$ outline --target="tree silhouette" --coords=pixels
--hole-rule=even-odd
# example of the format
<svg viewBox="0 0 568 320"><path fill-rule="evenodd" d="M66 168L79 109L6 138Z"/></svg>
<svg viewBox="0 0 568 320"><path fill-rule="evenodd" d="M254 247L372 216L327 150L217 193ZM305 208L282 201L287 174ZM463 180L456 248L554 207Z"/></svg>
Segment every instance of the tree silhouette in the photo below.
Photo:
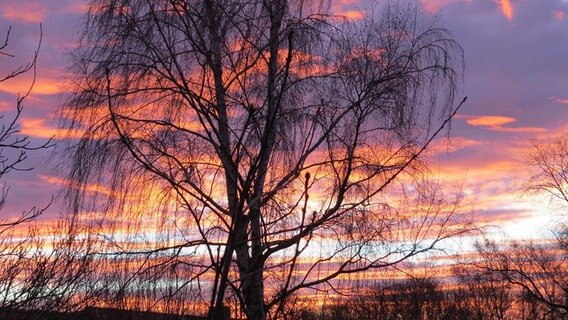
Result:
<svg viewBox="0 0 568 320"><path fill-rule="evenodd" d="M28 315L28 319L43 318L45 312L53 310L67 310L78 301L72 301L80 291L81 283L88 271L89 255L84 254L87 241L75 241L77 234L74 228L62 223L53 229L54 235L47 233L35 224L38 217L47 210L48 204L44 207L25 210L16 218L0 220L0 305L3 320L18 316L10 314L10 310L23 309L33 309L36 313ZM43 34L41 24L37 49L32 54L31 61L15 68L4 75L0 75L0 84L15 78L31 74L30 85L26 92L18 94L15 103L15 111L11 117L0 116L2 123L0 130L0 179L5 179L7 175L33 169L25 164L29 152L44 151L54 146L52 139L36 144L20 132L19 125L24 109L24 103L31 93L35 83L37 61ZM12 30L10 26L5 34L4 40L0 47L0 59L7 64L18 55L9 51L9 43ZM5 206L9 187L4 184L0 199L0 210Z"/></svg>
<svg viewBox="0 0 568 320"><path fill-rule="evenodd" d="M568 306L566 302L566 291L568 280L565 257L567 252L558 251L558 246L554 244L547 244L515 241L508 245L499 246L496 242L488 241L479 245L478 250L482 259L478 267L496 275L516 288L522 305L527 303L539 305L545 311L539 311L543 319L565 319L568 315ZM526 304L521 311L526 311Z"/></svg>
<svg viewBox="0 0 568 320"><path fill-rule="evenodd" d="M417 159L457 111L453 103L462 58L461 47L442 29L421 18L414 7L391 3L355 19L329 14L330 1L249 1L207 0L201 1L91 0L80 43L73 52L75 80L72 94L61 114L65 128L84 130L84 135L73 147L68 198L71 210L78 218L88 216L106 237L109 253L138 255L151 262L153 256L169 256L168 268L183 268L191 282L204 290L203 296L216 311L222 308L228 287L249 319L264 319L269 312L275 318L289 295L311 289L336 290L334 279L362 271L389 266L436 247L437 242L462 231L448 226L456 203L442 196L435 185L422 184L421 172L426 168ZM408 182L394 193L408 196L398 209L385 191L393 182Z"/></svg>
<svg viewBox="0 0 568 320"><path fill-rule="evenodd" d="M31 61L18 67L4 75L0 75L0 83L2 83L31 72L33 77L27 92L18 94L15 105L15 113L11 118L5 119L5 115L0 115L0 120L3 121L0 130L0 179L4 179L6 175L14 171L28 171L33 169L24 163L27 158L27 152L51 148L53 144L51 139L43 143L35 145L31 144L29 137L21 134L19 128L19 121L22 114L25 100L30 94L33 88L35 81L37 59L42 39L41 24L40 26L40 35L37 48L34 52ZM0 234L9 229L20 224L31 221L42 213L45 209L34 208L23 212L20 217L12 220L4 221L0 221ZM15 54L7 52L11 31L11 25L6 32L4 40L0 47L0 58L5 59L15 58ZM8 188L4 182L0 196L0 210L6 204Z"/></svg>
<svg viewBox="0 0 568 320"><path fill-rule="evenodd" d="M541 314L543 319L564 319L568 317L568 266L566 258L568 254L566 224L561 222L558 226L555 237L549 241L513 241L509 244L503 245L488 240L478 245L478 251L482 257L479 267L494 273L518 288L521 293L520 299L523 313L527 314L527 318L531 318L535 314ZM534 140L528 153L527 162L529 177L524 186L524 192L549 195L555 204L559 204L564 210L568 202L568 141L566 136L561 136L546 140Z"/></svg>

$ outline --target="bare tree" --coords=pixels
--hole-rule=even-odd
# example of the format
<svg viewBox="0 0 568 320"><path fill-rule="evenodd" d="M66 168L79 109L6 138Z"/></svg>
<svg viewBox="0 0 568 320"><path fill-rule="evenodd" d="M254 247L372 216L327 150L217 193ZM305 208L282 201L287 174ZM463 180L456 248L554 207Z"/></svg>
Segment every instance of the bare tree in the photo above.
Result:
<svg viewBox="0 0 568 320"><path fill-rule="evenodd" d="M567 227L565 223L565 215L564 213L555 233L555 238L549 242L537 243L533 241L521 242L514 242L499 251L494 243L487 243L481 252L496 251L496 259L492 259L495 263L490 266L501 274L508 280L522 288L524 299L532 300L545 305L551 318L568 317L568 266L566 258L568 254ZM560 205L564 210L568 204L568 140L566 136L560 136L547 140L533 140L528 155L528 165L530 176L524 186L526 192L549 195L553 204Z"/></svg>
<svg viewBox="0 0 568 320"><path fill-rule="evenodd" d="M558 204L565 209L568 205L568 136L564 135L552 139L548 141L536 140L532 141L532 147L528 155L528 164L530 171L530 176L524 186L526 192L533 193L544 193L550 195L554 204ZM558 243L565 252L568 252L568 227L565 220L560 222L556 231L556 239ZM567 217L564 213L563 218Z"/></svg>
<svg viewBox="0 0 568 320"><path fill-rule="evenodd" d="M445 320L460 319L464 320L489 319L498 319L494 317L483 317L484 314L476 314L471 307L471 302L476 293L462 287L454 288L449 288L443 283L433 278L417 277L412 277L402 280L378 280L373 284L366 287L358 288L357 293L349 297L338 299L329 305L323 307L319 312L313 305L297 311L291 319L335 319L388 320L404 319ZM484 308L491 309L491 301L488 299Z"/></svg>
<svg viewBox="0 0 568 320"><path fill-rule="evenodd" d="M88 306L92 297L97 296L99 288L89 287L93 282L94 271L92 248L93 242L91 238L83 236L77 227L61 222L60 225L48 227L37 224L29 227L28 231L5 233L0 241L1 254L0 261L0 308L3 312L2 318L9 319L13 316L6 311L27 311L31 312L25 319L45 319L46 315L52 312L67 312L76 311ZM17 312L13 317L18 318Z"/></svg>
<svg viewBox="0 0 568 320"><path fill-rule="evenodd" d="M436 280L425 278L408 278L408 279L396 281L381 281L365 293L354 297L349 300L347 304L349 315L344 319L370 319L368 320L381 319L387 320L394 319L438 319L443 314L442 305L444 297Z"/></svg>
<svg viewBox="0 0 568 320"><path fill-rule="evenodd" d="M561 204L568 205L568 137L562 136L547 141L539 140L532 141L532 147L529 151L527 158L528 166L530 170L530 176L525 185L525 190L531 192L545 192L552 196L554 199L559 200Z"/></svg>
<svg viewBox="0 0 568 320"><path fill-rule="evenodd" d="M30 94L35 83L37 59L42 39L41 24L40 26L40 35L37 48L33 53L31 61L18 67L4 75L0 75L0 83L4 82L17 77L22 76L29 72L32 72L32 80L27 92L18 94L15 105L15 114L11 117L6 119L4 115L0 115L0 119L2 122L0 129L0 179L5 179L6 175L13 171L28 171L33 169L24 163L27 158L27 153L33 151L47 149L53 146L51 138L46 142L33 145L28 136L20 134L19 125L19 120L22 114L25 100ZM24 211L21 216L15 219L6 221L0 221L0 235L5 231L12 227L32 220L41 214L46 208L34 208ZM6 32L4 40L0 47L0 58L5 59L10 59L15 58L15 54L9 53L8 48L11 31L11 26ZM0 210L6 204L8 188L4 182L0 196Z"/></svg>
<svg viewBox="0 0 568 320"><path fill-rule="evenodd" d="M515 300L511 284L500 275L484 268L478 268L474 265L468 264L461 264L453 267L452 272L458 288L466 290L465 301L466 306L465 308L470 314L470 319L490 319L499 320L512 319L511 314Z"/></svg>
<svg viewBox="0 0 568 320"><path fill-rule="evenodd" d="M88 249L88 242L85 238L78 240L78 230L73 226L62 222L47 233L48 228L37 223L36 218L46 210L49 204L44 207L25 210L15 219L0 221L0 307L3 311L2 317L7 319L11 316L8 310L35 310L34 314L29 313L28 318L41 317L43 313L54 310L71 310L82 301L76 297L87 291L78 289L88 273L89 255L85 253ZM25 164L29 152L44 150L53 147L52 139L39 143L33 143L28 136L21 134L19 126L24 107L24 103L31 93L35 84L37 60L42 38L42 29L41 24L37 49L32 54L31 61L18 67L4 75L0 76L0 83L31 74L30 85L26 92L18 94L15 104L15 112L11 117L0 116L2 123L0 130L0 179L4 179L10 173L33 170ZM10 52L9 43L12 30L10 26L5 34L4 40L0 46L0 58L4 62L15 58L16 54ZM4 182L0 200L0 210L5 206L9 189Z"/></svg>
<svg viewBox="0 0 568 320"><path fill-rule="evenodd" d="M566 243L566 225L560 222L555 238L540 240L518 240L500 243L492 240L486 240L477 244L478 259L471 266L475 277L483 276L487 280L481 281L465 281L472 286L483 286L478 292L487 291L487 295L483 295L475 310L477 314L489 312L501 319L512 312L516 312L515 318L524 319L565 319L568 315L568 267L566 257L568 253ZM548 141L534 140L528 155L528 167L530 174L522 192L537 194L548 194L554 203L565 207L568 203L568 147L566 137L559 137ZM482 300L489 297L494 308L487 308L487 303ZM487 314L483 318L495 316ZM503 287L503 281L508 283ZM515 307L509 307L512 302Z"/></svg>
<svg viewBox="0 0 568 320"><path fill-rule="evenodd" d="M444 30L420 17L415 7L392 2L355 20L329 14L327 1L205 1L92 0L86 17L83 35L74 56L75 83L73 93L61 114L65 128L84 130L84 135L73 147L68 198L71 209L79 218L92 211L102 234L115 227L129 232L106 236L117 254L137 254L151 261L153 255L169 254L192 270L191 280L203 288L214 311L222 308L227 288L232 290L249 319L277 317L287 296L307 290L336 290L334 279L350 274L392 265L435 247L442 240L462 231L448 227L455 205L447 209L437 187L416 183L424 168L417 159L457 111L453 103L462 58L461 48ZM409 182L393 193L404 194L422 205L418 213L395 205L384 190L394 182Z"/></svg>
<svg viewBox="0 0 568 320"><path fill-rule="evenodd" d="M498 245L497 243L488 241L478 246L478 251L481 257L481 261L477 266L482 269L495 274L511 284L518 293L518 301L530 301L542 305L546 309L543 316L544 319L565 319L568 315L567 293L568 283L568 276L566 264L566 252L558 251L558 247L554 245L530 242L513 242L509 245Z"/></svg>

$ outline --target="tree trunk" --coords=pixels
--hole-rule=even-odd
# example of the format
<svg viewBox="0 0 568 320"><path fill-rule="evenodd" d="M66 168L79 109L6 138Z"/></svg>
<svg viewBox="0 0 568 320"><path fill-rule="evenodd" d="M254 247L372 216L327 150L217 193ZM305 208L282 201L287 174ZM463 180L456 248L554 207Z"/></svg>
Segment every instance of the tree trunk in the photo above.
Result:
<svg viewBox="0 0 568 320"><path fill-rule="evenodd" d="M262 272L263 266L259 265L257 267L252 269L249 273L248 277L243 280L243 291L245 298L245 302L247 314L249 320L264 320L266 317L266 312L263 299L264 295L263 276Z"/></svg>
<svg viewBox="0 0 568 320"><path fill-rule="evenodd" d="M241 281L241 288L248 319L253 320L264 320L266 316L266 311L264 305L264 297L263 274L264 262L261 256L261 249L259 245L260 242L257 238L252 240L253 244L251 249L252 255L249 254L249 250L247 229L249 221L245 221L237 231L236 249L237 259L237 264ZM253 213L258 210L251 210L251 220L259 220L259 215ZM258 222L251 221L252 230ZM258 232L252 232L253 239Z"/></svg>

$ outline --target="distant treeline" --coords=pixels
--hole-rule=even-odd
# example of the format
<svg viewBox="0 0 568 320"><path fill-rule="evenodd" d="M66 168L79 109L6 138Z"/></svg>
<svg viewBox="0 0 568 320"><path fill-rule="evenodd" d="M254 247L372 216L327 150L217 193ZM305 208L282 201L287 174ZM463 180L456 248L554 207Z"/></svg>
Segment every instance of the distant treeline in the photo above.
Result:
<svg viewBox="0 0 568 320"><path fill-rule="evenodd" d="M505 320L568 319L567 291L566 282L561 284L552 279L541 278L542 274L532 274L534 285L550 295L549 297L559 304L536 297L534 292L503 277L501 271L456 267L452 276L445 279L421 277L395 281L381 282L370 288L359 288L350 296L326 301L322 307L305 307L290 308L287 319L317 320L345 320L349 319L366 320L397 320L401 319L430 320ZM567 274L557 274L565 279Z"/></svg>

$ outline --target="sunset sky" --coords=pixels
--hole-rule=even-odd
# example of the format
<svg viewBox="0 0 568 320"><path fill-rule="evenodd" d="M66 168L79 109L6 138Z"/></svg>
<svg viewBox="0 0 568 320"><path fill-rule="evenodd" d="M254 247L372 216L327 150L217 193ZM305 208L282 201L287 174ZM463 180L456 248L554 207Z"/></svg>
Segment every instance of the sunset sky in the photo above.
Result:
<svg viewBox="0 0 568 320"><path fill-rule="evenodd" d="M559 210L542 197L530 197L516 191L528 175L524 163L531 138L546 138L568 133L568 0L421 0L420 4L427 14L436 16L439 25L446 27L465 50L464 86L459 96L468 96L468 100L453 122L448 145L438 140L430 154L431 168L440 181L452 186L462 185L465 194L464 209L472 212L477 223L500 226L504 232L514 237L543 237L559 218ZM58 136L56 109L64 103L64 89L69 58L67 53L75 44L81 29L80 20L86 9L86 2L77 0L1 0L0 5L0 41L11 24L12 30L6 52L16 55L15 59L0 55L0 76L30 60L39 40L41 23L43 27L43 38L38 64L36 84L30 97L26 100L24 114L21 120L21 131L39 143L52 136ZM41 207L57 196L62 178L57 167L57 154L53 155L47 150L29 154L28 164L36 169L29 172L13 173L4 180L10 188L7 204L0 213L1 218L8 219L35 205ZM0 112L9 117L14 108L17 94L26 92L31 80L30 75L0 84ZM370 1L344 0L332 2L334 11L356 17L359 10L369 6ZM49 208L46 218L53 218L64 209L58 201Z"/></svg>

